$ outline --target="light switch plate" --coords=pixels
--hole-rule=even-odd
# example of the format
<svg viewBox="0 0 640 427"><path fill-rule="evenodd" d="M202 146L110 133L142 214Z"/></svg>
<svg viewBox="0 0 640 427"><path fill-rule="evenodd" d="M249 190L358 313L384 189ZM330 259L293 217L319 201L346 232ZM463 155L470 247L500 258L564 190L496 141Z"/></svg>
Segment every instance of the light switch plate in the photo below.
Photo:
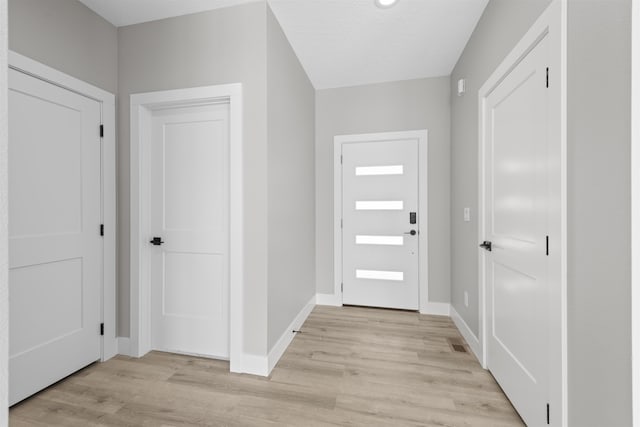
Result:
<svg viewBox="0 0 640 427"><path fill-rule="evenodd" d="M464 208L464 220L465 222L469 222L470 220L470 208Z"/></svg>

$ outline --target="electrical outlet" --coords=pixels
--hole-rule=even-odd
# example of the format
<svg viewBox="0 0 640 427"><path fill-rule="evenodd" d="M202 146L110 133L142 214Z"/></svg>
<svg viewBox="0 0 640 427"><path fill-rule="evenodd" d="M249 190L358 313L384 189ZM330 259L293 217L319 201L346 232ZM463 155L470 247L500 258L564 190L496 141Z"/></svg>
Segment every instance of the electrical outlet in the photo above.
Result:
<svg viewBox="0 0 640 427"><path fill-rule="evenodd" d="M468 292L465 291L464 294L464 302L466 308L467 306L467 309L469 305L468 296Z"/></svg>

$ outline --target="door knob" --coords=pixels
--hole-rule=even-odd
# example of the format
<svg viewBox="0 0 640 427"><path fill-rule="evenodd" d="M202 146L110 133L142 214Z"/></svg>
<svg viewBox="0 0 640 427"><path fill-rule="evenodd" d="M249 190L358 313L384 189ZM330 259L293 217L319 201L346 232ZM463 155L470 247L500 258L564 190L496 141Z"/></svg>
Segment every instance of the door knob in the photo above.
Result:
<svg viewBox="0 0 640 427"><path fill-rule="evenodd" d="M417 231L415 230L411 230L408 232L406 232L403 234L415 236L417 233Z"/></svg>
<svg viewBox="0 0 640 427"><path fill-rule="evenodd" d="M159 246L163 244L165 242L163 241L162 241L161 237L154 237L150 242L152 245Z"/></svg>
<svg viewBox="0 0 640 427"><path fill-rule="evenodd" d="M492 251L492 242L489 241L485 241L478 246L490 252Z"/></svg>

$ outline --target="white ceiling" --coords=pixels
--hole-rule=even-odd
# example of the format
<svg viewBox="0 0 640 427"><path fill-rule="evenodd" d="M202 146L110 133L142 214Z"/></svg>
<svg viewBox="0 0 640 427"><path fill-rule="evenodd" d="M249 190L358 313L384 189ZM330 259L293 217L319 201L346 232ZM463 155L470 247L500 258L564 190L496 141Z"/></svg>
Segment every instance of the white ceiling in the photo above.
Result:
<svg viewBox="0 0 640 427"><path fill-rule="evenodd" d="M446 76L450 74L489 0L401 0L391 9L378 9L372 0L268 0L278 20L316 89L321 89L429 77ZM79 0L116 26L128 25L240 4L259 0Z"/></svg>
<svg viewBox="0 0 640 427"><path fill-rule="evenodd" d="M393 8L383 9L374 6L374 0L269 0L274 12L316 89L358 85L371 83L450 75L489 0L400 0Z"/></svg>
<svg viewBox="0 0 640 427"><path fill-rule="evenodd" d="M118 27L195 13L231 6L258 1L259 0L79 0L114 25Z"/></svg>

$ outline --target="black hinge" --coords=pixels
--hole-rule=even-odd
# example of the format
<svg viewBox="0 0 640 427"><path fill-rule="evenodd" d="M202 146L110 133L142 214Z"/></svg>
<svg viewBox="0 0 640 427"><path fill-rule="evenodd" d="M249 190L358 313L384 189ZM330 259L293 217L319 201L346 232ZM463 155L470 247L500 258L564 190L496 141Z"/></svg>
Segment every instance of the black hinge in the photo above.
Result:
<svg viewBox="0 0 640 427"><path fill-rule="evenodd" d="M101 323L100 326L100 335L103 336L104 336L104 323Z"/></svg>
<svg viewBox="0 0 640 427"><path fill-rule="evenodd" d="M546 236L546 255L549 256L549 236Z"/></svg>
<svg viewBox="0 0 640 427"><path fill-rule="evenodd" d="M551 424L550 423L550 405L548 404L546 405L547 413L547 425Z"/></svg>
<svg viewBox="0 0 640 427"><path fill-rule="evenodd" d="M547 67L546 70L546 87L549 88L549 67Z"/></svg>
<svg viewBox="0 0 640 427"><path fill-rule="evenodd" d="M343 157L341 154L340 161L342 165L343 163Z"/></svg>
<svg viewBox="0 0 640 427"><path fill-rule="evenodd" d="M101 224L100 227L100 236L104 236L104 224Z"/></svg>
<svg viewBox="0 0 640 427"><path fill-rule="evenodd" d="M100 126L100 138L103 138L104 136L104 126L102 123Z"/></svg>

